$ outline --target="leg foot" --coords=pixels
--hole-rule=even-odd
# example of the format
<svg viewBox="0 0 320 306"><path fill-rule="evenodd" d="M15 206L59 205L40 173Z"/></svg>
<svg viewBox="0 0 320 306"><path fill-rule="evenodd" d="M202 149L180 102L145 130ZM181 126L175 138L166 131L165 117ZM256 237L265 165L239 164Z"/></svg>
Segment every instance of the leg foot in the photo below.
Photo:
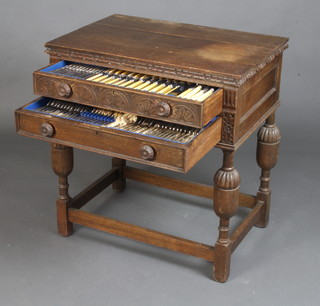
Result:
<svg viewBox="0 0 320 306"><path fill-rule="evenodd" d="M275 116L273 113L266 121L266 123L260 128L258 132L257 153L257 162L261 170L260 185L259 190L257 194L257 200L263 202L264 206L262 214L260 220L256 224L257 227L266 227L268 223L269 219L270 205L271 191L269 186L270 184L270 177L271 169L276 165L278 158L280 138L280 134L279 130L275 124Z"/></svg>
<svg viewBox="0 0 320 306"><path fill-rule="evenodd" d="M238 206L239 196L240 176L236 169L234 169L233 164L234 152L225 150L224 153L223 167L216 172L214 179L214 210L216 215L220 217L219 232L219 236L215 246L215 255L213 275L213 280L220 282L224 282L228 279L230 271L231 255L231 246L229 234L229 228L230 220L236 213Z"/></svg>
<svg viewBox="0 0 320 306"><path fill-rule="evenodd" d="M229 240L228 234L229 228L229 221L221 218L219 228L219 238L215 245L215 257L213 269L213 280L220 282L226 282L228 278L230 273L231 255L231 246Z"/></svg>
<svg viewBox="0 0 320 306"><path fill-rule="evenodd" d="M68 186L69 188L68 179L68 175L72 172L73 166L73 148L57 144L52 144L52 166L53 170L58 177L59 181L59 196L56 203L57 207L57 221L58 233L64 236L70 236L73 232L73 224L68 221L68 210L71 206L71 199L68 193Z"/></svg>

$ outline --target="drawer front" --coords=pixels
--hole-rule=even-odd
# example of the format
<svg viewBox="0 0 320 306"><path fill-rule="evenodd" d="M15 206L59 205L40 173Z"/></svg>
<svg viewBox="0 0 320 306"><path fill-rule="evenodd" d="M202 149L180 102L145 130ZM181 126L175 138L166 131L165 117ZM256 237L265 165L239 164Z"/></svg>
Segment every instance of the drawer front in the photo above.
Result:
<svg viewBox="0 0 320 306"><path fill-rule="evenodd" d="M100 153L158 167L180 172L186 172L220 140L221 126L220 118L198 136L189 144L185 145L121 131L101 127L42 114L36 113L22 108L16 111L16 118L17 132L23 135L51 142L61 143L66 145Z"/></svg>
<svg viewBox="0 0 320 306"><path fill-rule="evenodd" d="M219 89L203 102L198 102L186 99L126 88L124 87L114 86L55 74L39 70L34 73L34 94L99 107L114 110L127 112L141 116L194 127L203 127L213 118L222 113L222 89Z"/></svg>

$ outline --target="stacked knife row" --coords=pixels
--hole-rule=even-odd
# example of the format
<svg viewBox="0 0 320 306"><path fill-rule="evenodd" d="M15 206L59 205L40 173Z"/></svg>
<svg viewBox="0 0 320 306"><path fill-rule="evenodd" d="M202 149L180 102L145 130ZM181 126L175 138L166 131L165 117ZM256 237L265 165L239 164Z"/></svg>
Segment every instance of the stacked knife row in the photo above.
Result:
<svg viewBox="0 0 320 306"><path fill-rule="evenodd" d="M86 123L98 125L103 127L114 128L130 132L161 138L167 140L183 143L187 143L197 136L202 129L193 128L184 126L136 116L131 114L107 110L54 99L48 99L46 103L40 107L36 108L35 111L51 115L84 122Z"/></svg>
<svg viewBox="0 0 320 306"><path fill-rule="evenodd" d="M112 85L166 95L170 95L195 101L202 102L212 95L214 91L213 87L169 79L138 73L115 69L102 68L94 66L82 64L75 64L73 63L52 71L52 73L60 74L65 76L81 78L89 81Z"/></svg>

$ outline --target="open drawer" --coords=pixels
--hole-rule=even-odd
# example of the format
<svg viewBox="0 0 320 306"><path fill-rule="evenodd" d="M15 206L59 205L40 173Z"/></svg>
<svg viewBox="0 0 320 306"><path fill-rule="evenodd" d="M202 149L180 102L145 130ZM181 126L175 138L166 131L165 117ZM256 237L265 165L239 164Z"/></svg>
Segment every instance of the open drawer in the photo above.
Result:
<svg viewBox="0 0 320 306"><path fill-rule="evenodd" d="M121 70L123 80L122 84L118 85L111 80L106 81L108 75L103 78L103 73L115 69L99 67L65 61L61 61L41 69L34 72L34 94L69 101L114 110L128 112L142 116L169 122L173 122L189 126L202 128L213 118L222 113L222 89L192 83L182 82L170 79L159 78L149 75L145 75ZM143 78L152 85L158 82L160 88L154 87L147 90L148 86L139 90L141 86L131 87L130 79L131 75L139 82ZM188 98L179 96L178 91L183 88L188 89L195 88L202 89L196 94ZM160 89L162 84L176 88L176 91L168 94L160 93ZM102 79L96 78L97 82L89 78L95 73L90 74L90 71L96 71L97 75L101 73ZM68 67L79 67L78 72L72 68ZM130 81L128 85L123 85L127 82L125 78ZM211 94L206 98L206 92Z"/></svg>
<svg viewBox="0 0 320 306"><path fill-rule="evenodd" d="M198 130L194 137L187 141L171 140L164 137L147 135L140 132L133 132L122 128L108 127L108 124L98 124L99 120L86 117L83 120L82 117L69 117L64 113L46 112L46 108L50 99L44 97L35 100L23 107L16 110L16 125L18 133L30 137L48 141L116 157L171 170L181 172L186 172L192 167L212 148L220 141L221 133L221 118L217 117L212 120L203 128ZM61 103L78 105L77 104L60 101Z"/></svg>

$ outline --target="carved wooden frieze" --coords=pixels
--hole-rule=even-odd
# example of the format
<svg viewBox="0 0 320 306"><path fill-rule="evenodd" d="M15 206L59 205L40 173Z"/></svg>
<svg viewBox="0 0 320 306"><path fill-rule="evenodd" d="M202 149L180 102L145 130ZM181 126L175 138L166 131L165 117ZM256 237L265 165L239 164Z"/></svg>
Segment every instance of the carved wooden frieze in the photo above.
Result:
<svg viewBox="0 0 320 306"><path fill-rule="evenodd" d="M78 102L85 101L89 104L95 104L98 99L98 91L90 86L85 84L68 81L67 83L63 80L53 78L49 78L44 76L35 76L35 93L45 96L57 98L64 98L64 99L68 98L72 101ZM67 95L66 93L67 92L66 88L70 88L70 92L69 90Z"/></svg>
<svg viewBox="0 0 320 306"><path fill-rule="evenodd" d="M98 94L96 90L95 90L90 86L83 84L82 84L73 83L69 85L72 87L72 99L73 99L78 102L85 101L86 101L90 104L95 104L98 99Z"/></svg>
<svg viewBox="0 0 320 306"><path fill-rule="evenodd" d="M54 77L35 74L35 93L49 97L66 100L109 109L130 112L142 116L154 118L161 120L170 121L191 126L201 126L202 118L203 106L199 104L188 103L184 101L178 101L173 98L165 98L137 93L130 91L120 90L117 88L111 88L89 83L80 82L76 80L62 79Z"/></svg>
<svg viewBox="0 0 320 306"><path fill-rule="evenodd" d="M108 108L122 110L128 110L131 103L131 101L130 94L123 92L117 91L107 88L100 88L99 97L99 105Z"/></svg>
<svg viewBox="0 0 320 306"><path fill-rule="evenodd" d="M37 76L37 81L35 82L38 95L39 94L45 96L50 95L50 93L55 92L59 89L58 88L60 81L58 80L54 80L46 78L38 77Z"/></svg>
<svg viewBox="0 0 320 306"><path fill-rule="evenodd" d="M147 116L149 116L161 119L170 119L170 121L174 121L178 122L182 124L188 124L195 125L199 124L200 119L199 112L200 112L198 107L194 105L185 103L181 103L181 104L173 102L167 102L160 98L150 97L142 97L138 95L133 95L132 100L132 111L135 113ZM167 108L166 111L161 110L164 104Z"/></svg>
<svg viewBox="0 0 320 306"><path fill-rule="evenodd" d="M196 106L191 104L185 104L183 105L177 105L173 106L172 111L172 116L171 118L179 122L190 124L199 122L200 119L198 110Z"/></svg>
<svg viewBox="0 0 320 306"><path fill-rule="evenodd" d="M156 116L156 106L158 102L157 99L155 99L151 97L141 97L137 95L133 95L132 104L132 109L135 113L143 115L152 116Z"/></svg>
<svg viewBox="0 0 320 306"><path fill-rule="evenodd" d="M289 45L285 44L273 51L270 55L240 78L235 78L212 74L213 73L201 73L193 70L181 69L175 67L165 66L153 63L147 63L141 60L127 58L123 58L118 56L95 54L79 51L66 50L51 48L47 48L46 52L52 57L60 59L82 62L91 62L97 65L100 63L115 68L119 67L123 69L128 69L132 68L136 70L161 73L162 74L166 74L173 75L173 77L179 79L179 76L186 78L191 78L194 80L210 81L211 82L239 87L255 75L284 51Z"/></svg>
<svg viewBox="0 0 320 306"><path fill-rule="evenodd" d="M224 143L229 144L233 144L234 140L233 134L234 130L235 116L235 114L226 112L223 112L223 114L222 119L223 117L222 124L222 134L221 141Z"/></svg>

